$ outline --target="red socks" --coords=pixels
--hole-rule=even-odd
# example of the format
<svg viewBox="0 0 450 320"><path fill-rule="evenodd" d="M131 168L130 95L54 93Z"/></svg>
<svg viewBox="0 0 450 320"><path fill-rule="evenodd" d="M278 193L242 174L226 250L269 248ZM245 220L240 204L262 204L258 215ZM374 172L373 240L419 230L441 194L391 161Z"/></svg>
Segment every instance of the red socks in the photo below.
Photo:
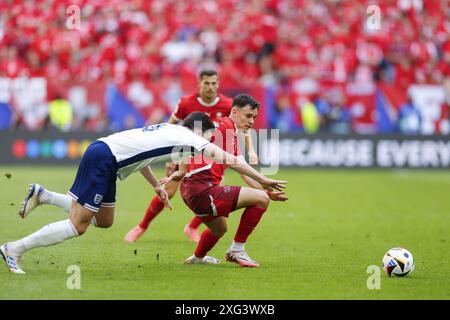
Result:
<svg viewBox="0 0 450 320"><path fill-rule="evenodd" d="M147 229L150 223L164 208L164 204L157 195L152 200L147 209L145 215L143 219L139 224L140 228Z"/></svg>
<svg viewBox="0 0 450 320"><path fill-rule="evenodd" d="M150 223L164 208L164 204L157 195L152 200L147 209L144 217L140 223L139 224L140 228L147 229ZM189 224L189 227L192 228L197 229L202 222L198 217L194 217Z"/></svg>
<svg viewBox="0 0 450 320"><path fill-rule="evenodd" d="M191 221L189 224L190 229L191 228L196 229L200 226L201 223L202 225L202 220L201 222L200 218L199 218L195 216Z"/></svg>
<svg viewBox="0 0 450 320"><path fill-rule="evenodd" d="M213 248L218 241L219 241L220 237L215 236L208 228L206 228L201 235L200 240L194 252L194 255L199 258L202 258L206 256L209 251Z"/></svg>
<svg viewBox="0 0 450 320"><path fill-rule="evenodd" d="M240 243L245 243L252 232L259 222L266 209L259 207L253 206L245 209L242 215L238 229L235 236L234 241ZM220 237L215 236L207 227L202 234L199 242L195 250L194 255L199 258L203 258L216 244L219 241Z"/></svg>
<svg viewBox="0 0 450 320"><path fill-rule="evenodd" d="M259 207L253 206L251 207L247 207L243 213L241 217L240 223L234 239L235 242L246 243L247 239L259 222L262 216L266 209Z"/></svg>

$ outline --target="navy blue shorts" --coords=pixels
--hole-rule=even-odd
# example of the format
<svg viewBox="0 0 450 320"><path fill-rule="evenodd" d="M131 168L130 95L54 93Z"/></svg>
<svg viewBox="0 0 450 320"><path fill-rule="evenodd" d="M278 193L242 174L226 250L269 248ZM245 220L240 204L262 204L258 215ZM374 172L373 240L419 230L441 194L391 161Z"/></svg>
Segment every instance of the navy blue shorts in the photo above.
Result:
<svg viewBox="0 0 450 320"><path fill-rule="evenodd" d="M94 212L99 212L100 206L107 207L115 207L117 169L118 169L116 160L107 144L101 141L95 141L88 147L81 160L75 180L68 193L73 199L86 208Z"/></svg>

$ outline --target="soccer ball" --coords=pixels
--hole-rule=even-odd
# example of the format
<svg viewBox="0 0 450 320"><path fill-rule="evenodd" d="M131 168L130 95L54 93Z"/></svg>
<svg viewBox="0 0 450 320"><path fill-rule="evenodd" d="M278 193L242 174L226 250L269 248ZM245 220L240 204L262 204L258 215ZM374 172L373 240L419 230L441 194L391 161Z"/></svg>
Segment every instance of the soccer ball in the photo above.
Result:
<svg viewBox="0 0 450 320"><path fill-rule="evenodd" d="M393 248L386 253L383 258L383 268L389 276L394 275L398 277L403 277L409 274L414 270L415 264L414 259L411 253L407 250L403 248Z"/></svg>

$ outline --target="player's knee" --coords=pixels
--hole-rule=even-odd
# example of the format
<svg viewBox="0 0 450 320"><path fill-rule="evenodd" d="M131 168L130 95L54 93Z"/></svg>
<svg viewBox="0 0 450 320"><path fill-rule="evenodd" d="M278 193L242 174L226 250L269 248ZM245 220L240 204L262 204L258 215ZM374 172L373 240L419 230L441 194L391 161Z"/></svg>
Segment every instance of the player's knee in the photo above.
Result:
<svg viewBox="0 0 450 320"><path fill-rule="evenodd" d="M86 232L89 225L89 223L85 223L73 222L72 220L72 223L78 234L80 236L84 234Z"/></svg>
<svg viewBox="0 0 450 320"><path fill-rule="evenodd" d="M167 184L165 189L170 199L176 194L178 187L179 184L176 182L175 182L172 181Z"/></svg>
<svg viewBox="0 0 450 320"><path fill-rule="evenodd" d="M215 236L220 238L224 236L227 231L227 227L225 227L219 230L215 230L211 232L215 235Z"/></svg>
<svg viewBox="0 0 450 320"><path fill-rule="evenodd" d="M99 224L97 224L98 229L99 228L101 228L105 229L110 228L113 224L113 222L103 222Z"/></svg>
<svg viewBox="0 0 450 320"><path fill-rule="evenodd" d="M258 201L257 206L264 208L267 208L270 202L270 199L267 193L263 191L260 191L258 196L257 203Z"/></svg>
<svg viewBox="0 0 450 320"><path fill-rule="evenodd" d="M103 228L105 229L110 228L113 224L114 220L112 219L106 219L104 220L100 219L96 219L95 222L95 226L99 228Z"/></svg>
<svg viewBox="0 0 450 320"><path fill-rule="evenodd" d="M228 228L226 224L224 227L223 225L219 231L218 229L218 233L215 235L218 237L223 237L228 230Z"/></svg>
<svg viewBox="0 0 450 320"><path fill-rule="evenodd" d="M176 189L174 190L167 190L167 192L170 200L171 199L172 199L174 195L175 195L177 190Z"/></svg>
<svg viewBox="0 0 450 320"><path fill-rule="evenodd" d="M215 235L217 237L223 237L228 230L228 228L227 224L223 224L219 226L215 226L214 228L209 228L209 229L213 235Z"/></svg>

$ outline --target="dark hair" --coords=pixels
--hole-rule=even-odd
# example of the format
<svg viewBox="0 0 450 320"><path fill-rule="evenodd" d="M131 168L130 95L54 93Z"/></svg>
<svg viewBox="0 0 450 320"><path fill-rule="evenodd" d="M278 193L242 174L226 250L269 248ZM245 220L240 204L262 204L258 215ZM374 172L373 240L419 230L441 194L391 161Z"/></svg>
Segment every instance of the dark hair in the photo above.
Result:
<svg viewBox="0 0 450 320"><path fill-rule="evenodd" d="M240 94L236 96L235 96L232 103L233 108L235 106L241 108L246 107L244 106L250 105L251 109L256 109L260 107L260 103L255 99L251 96L247 94Z"/></svg>
<svg viewBox="0 0 450 320"><path fill-rule="evenodd" d="M202 70L199 75L199 80L203 80L201 79L205 76L218 76L218 72L216 70L210 69L204 69L206 70Z"/></svg>
<svg viewBox="0 0 450 320"><path fill-rule="evenodd" d="M206 113L195 111L197 112L193 112L186 117L183 122L183 126L189 128L187 129L193 130L197 123L197 127L200 123L201 127L202 133L212 129L215 129L215 125Z"/></svg>

